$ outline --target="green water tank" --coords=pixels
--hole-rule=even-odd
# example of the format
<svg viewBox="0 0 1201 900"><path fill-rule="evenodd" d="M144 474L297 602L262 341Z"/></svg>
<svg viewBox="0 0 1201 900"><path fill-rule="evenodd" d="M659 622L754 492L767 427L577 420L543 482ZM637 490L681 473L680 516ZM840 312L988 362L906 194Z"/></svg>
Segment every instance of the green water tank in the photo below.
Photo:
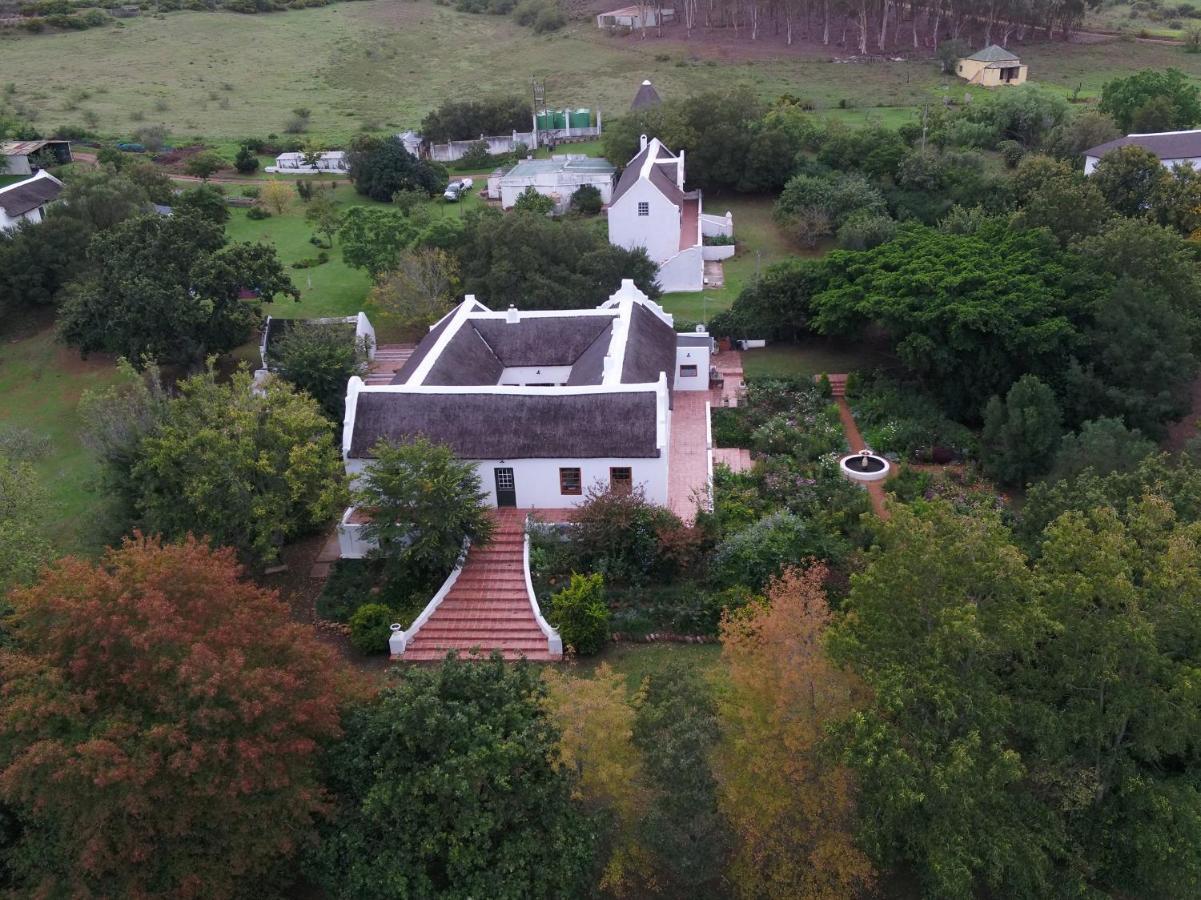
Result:
<svg viewBox="0 0 1201 900"><path fill-rule="evenodd" d="M587 108L580 108L570 112L570 126L574 129L583 128L587 128L591 126L591 111Z"/></svg>

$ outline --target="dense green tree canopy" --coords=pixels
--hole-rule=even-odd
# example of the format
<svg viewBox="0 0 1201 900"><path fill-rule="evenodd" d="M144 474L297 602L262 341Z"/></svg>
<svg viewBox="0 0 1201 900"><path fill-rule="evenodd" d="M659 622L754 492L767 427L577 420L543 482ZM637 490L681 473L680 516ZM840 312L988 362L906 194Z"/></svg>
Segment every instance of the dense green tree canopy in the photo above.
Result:
<svg viewBox="0 0 1201 900"><path fill-rule="evenodd" d="M149 357L159 361L195 365L209 353L228 351L244 341L257 317L257 304L241 298L243 290L252 290L259 301L270 302L276 295L299 296L272 247L259 243L228 244L220 225L185 212L173 217L146 215L125 221L93 238L88 254L91 271L71 292L60 313L59 329L66 342L84 352L98 351L120 354L139 365Z"/></svg>
<svg viewBox="0 0 1201 900"><path fill-rule="evenodd" d="M382 138L361 135L353 140L348 156L351 178L358 193L380 202L389 202L398 191L419 190L430 196L442 191L447 183L446 170L438 164L420 160L407 151L397 137Z"/></svg>
<svg viewBox="0 0 1201 900"><path fill-rule="evenodd" d="M954 416L979 417L983 398L1003 392L1023 373L1057 371L1083 340L1075 322L1087 307L1094 287L1074 258L1060 251L1045 232L1010 230L1004 223L989 222L970 235L947 235L921 226L902 225L895 240L863 253L833 252L826 259L829 284L810 300L813 329L826 334L855 334L869 321L888 330L905 365L925 379L931 391L943 400Z"/></svg>
<svg viewBox="0 0 1201 900"><path fill-rule="evenodd" d="M1145 69L1129 76L1112 79L1103 86L1100 110L1111 115L1121 130L1127 133L1138 130L1134 127L1137 117L1153 104L1157 118L1153 122L1145 118L1143 124L1154 125L1153 131L1186 130L1201 124L1201 92L1184 73L1174 68L1162 69Z"/></svg>
<svg viewBox="0 0 1201 900"><path fill-rule="evenodd" d="M492 309L504 309L511 304L523 309L564 309L597 307L619 288L623 278L632 278L638 287L654 299L661 295L656 282L657 268L642 250L629 251L611 244L595 223L573 220L554 221L540 214L516 212L505 215L486 211L471 218L457 250L465 293L472 293Z"/></svg>
<svg viewBox="0 0 1201 900"><path fill-rule="evenodd" d="M1003 399L995 394L989 401L984 412L984 424L981 440L981 457L989 474L1002 483L1020 486L1047 470L1061 439L1061 413L1053 391L1034 375L1024 375L1015 382Z"/></svg>
<svg viewBox="0 0 1201 900"><path fill-rule="evenodd" d="M243 370L224 383L217 383L212 370L181 382L178 398L170 402L161 424L140 440L131 472L137 514L145 530L178 537L189 533L209 536L219 544L235 547L252 561L272 561L285 541L327 524L345 504L344 470L328 421L312 398L298 393L282 381L271 382L259 391L252 391L250 375Z"/></svg>
<svg viewBox="0 0 1201 900"><path fill-rule="evenodd" d="M333 897L361 900L424 900L431 897L533 900L585 895L592 864L592 830L572 800L568 772L553 765L558 736L542 703L546 691L536 668L507 665L497 657L489 661L461 661L452 656L436 668L408 667L396 670L396 679L373 699L348 713L345 740L330 753L328 784L334 796L334 814L315 857L316 875Z"/></svg>
<svg viewBox="0 0 1201 900"><path fill-rule="evenodd" d="M507 135L514 131L528 132L533 124L529 97L511 96L498 96L459 101L447 101L424 117L421 124L421 135L428 141L436 143L461 140L474 140L483 135Z"/></svg>
<svg viewBox="0 0 1201 900"><path fill-rule="evenodd" d="M366 375L370 351L369 338L356 339L351 328L300 325L289 329L271 349L270 365L279 376L317 400L326 416L340 428L343 420L348 379L355 375Z"/></svg>

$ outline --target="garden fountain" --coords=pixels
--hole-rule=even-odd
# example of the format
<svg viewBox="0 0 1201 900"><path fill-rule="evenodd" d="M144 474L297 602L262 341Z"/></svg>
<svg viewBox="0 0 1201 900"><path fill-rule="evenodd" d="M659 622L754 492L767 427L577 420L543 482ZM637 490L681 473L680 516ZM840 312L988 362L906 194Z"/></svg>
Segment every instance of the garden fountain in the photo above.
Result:
<svg viewBox="0 0 1201 900"><path fill-rule="evenodd" d="M869 448L843 457L840 461L840 468L844 476L854 481L861 482L871 482L880 481L888 477L890 469L890 463L884 457L876 455Z"/></svg>

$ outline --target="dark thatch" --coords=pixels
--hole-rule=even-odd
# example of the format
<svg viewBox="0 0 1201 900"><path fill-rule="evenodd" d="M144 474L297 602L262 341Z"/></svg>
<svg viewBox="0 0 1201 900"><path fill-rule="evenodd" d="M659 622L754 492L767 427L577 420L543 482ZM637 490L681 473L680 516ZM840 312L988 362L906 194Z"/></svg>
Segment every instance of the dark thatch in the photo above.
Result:
<svg viewBox="0 0 1201 900"><path fill-rule="evenodd" d="M648 107L660 105L663 101L649 80L644 80L641 84L631 104L631 110L635 110Z"/></svg>
<svg viewBox="0 0 1201 900"><path fill-rule="evenodd" d="M1132 145L1141 147L1155 155L1162 160L1179 159L1191 159L1201 157L1201 130L1180 132L1138 135L1128 135L1091 148L1083 152L1085 156L1098 158L1113 150Z"/></svg>
<svg viewBox="0 0 1201 900"><path fill-rule="evenodd" d="M514 323L496 319L474 319L470 323L506 367L573 365L603 331L610 331L613 315L565 316L525 317Z"/></svg>
<svg viewBox="0 0 1201 900"><path fill-rule="evenodd" d="M601 384L604 372L604 359L609 350L612 336L612 325L601 332L593 342L579 357L575 362L566 384L570 386Z"/></svg>
<svg viewBox="0 0 1201 900"><path fill-rule="evenodd" d="M653 390L576 395L480 394L441 394L365 391L358 395L349 457L371 458L371 450L381 439L403 444L421 436L449 447L462 459L647 458L659 456L656 444L657 398Z"/></svg>
<svg viewBox="0 0 1201 900"><path fill-rule="evenodd" d="M450 338L437 358L422 383L426 385L451 386L472 386L497 385L505 366L475 329L465 322Z"/></svg>
<svg viewBox="0 0 1201 900"><path fill-rule="evenodd" d="M673 383L676 357L676 331L639 303L634 305L625 349L621 380L625 384L636 384L656 382L661 372L666 372L669 392Z"/></svg>
<svg viewBox="0 0 1201 900"><path fill-rule="evenodd" d="M62 184L51 178L42 177L20 182L0 190L0 206L11 219L25 214L56 199L63 190Z"/></svg>

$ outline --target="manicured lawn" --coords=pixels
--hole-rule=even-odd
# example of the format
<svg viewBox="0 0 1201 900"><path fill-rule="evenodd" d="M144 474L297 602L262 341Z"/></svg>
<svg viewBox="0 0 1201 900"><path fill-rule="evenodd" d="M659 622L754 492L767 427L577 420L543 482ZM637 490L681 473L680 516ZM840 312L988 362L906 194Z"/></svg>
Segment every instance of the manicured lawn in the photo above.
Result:
<svg viewBox="0 0 1201 900"><path fill-rule="evenodd" d="M375 312L367 301L372 282L365 272L347 266L343 261L340 243L336 240L328 263L305 269L289 269L292 280L301 293L300 301L279 300L265 308L265 312L277 317L296 318L351 315L365 309L370 316ZM304 220L305 205L297 200L285 215L259 220L248 219L245 209L232 208L226 234L234 241L261 241L274 246L285 266L290 266L298 260L316 257L322 248L309 242L314 233L311 225ZM435 215L458 217L480 203L477 190L469 193L463 202L447 204L438 197L430 202ZM352 187L342 182L334 192L334 198L343 209L363 205L377 205L355 193ZM372 318L377 330L381 339L387 339L386 324Z"/></svg>
<svg viewBox="0 0 1201 900"><path fill-rule="evenodd" d="M822 251L806 251L793 246L776 224L771 214L774 197L705 196L705 213L723 215L727 210L733 213L737 255L723 264L725 281L724 288L693 293L676 293L665 295L663 302L664 308L685 321L706 321L714 314L729 308L744 286L760 274L770 265L792 256L818 255Z"/></svg>
<svg viewBox="0 0 1201 900"><path fill-rule="evenodd" d="M79 441L78 401L85 390L103 387L116 381L116 369L111 359L97 355L84 362L77 353L55 342L53 327L44 326L26 333L5 333L0 351L0 429L23 428L49 440L48 453L34 464L49 498L48 518L53 542L64 552L92 552L100 547L103 536L96 532L95 511L101 496L95 484L99 471L94 459Z"/></svg>
<svg viewBox="0 0 1201 900"><path fill-rule="evenodd" d="M745 377L810 377L822 374L845 373L855 370L868 370L880 367L887 367L895 362L892 358L872 348L847 342L813 338L802 343L788 344L771 344L764 348L744 351L742 355Z"/></svg>
<svg viewBox="0 0 1201 900"><path fill-rule="evenodd" d="M631 693L636 690L646 676L662 673L668 665L679 664L711 674L721 671L720 644L689 644L663 643L645 644L624 643L608 645L601 654L569 665L568 671L581 676L591 675L602 662L625 676Z"/></svg>
<svg viewBox="0 0 1201 900"><path fill-rule="evenodd" d="M17 182L24 180L30 176L24 175L12 175L0 174L0 187L4 187Z"/></svg>

